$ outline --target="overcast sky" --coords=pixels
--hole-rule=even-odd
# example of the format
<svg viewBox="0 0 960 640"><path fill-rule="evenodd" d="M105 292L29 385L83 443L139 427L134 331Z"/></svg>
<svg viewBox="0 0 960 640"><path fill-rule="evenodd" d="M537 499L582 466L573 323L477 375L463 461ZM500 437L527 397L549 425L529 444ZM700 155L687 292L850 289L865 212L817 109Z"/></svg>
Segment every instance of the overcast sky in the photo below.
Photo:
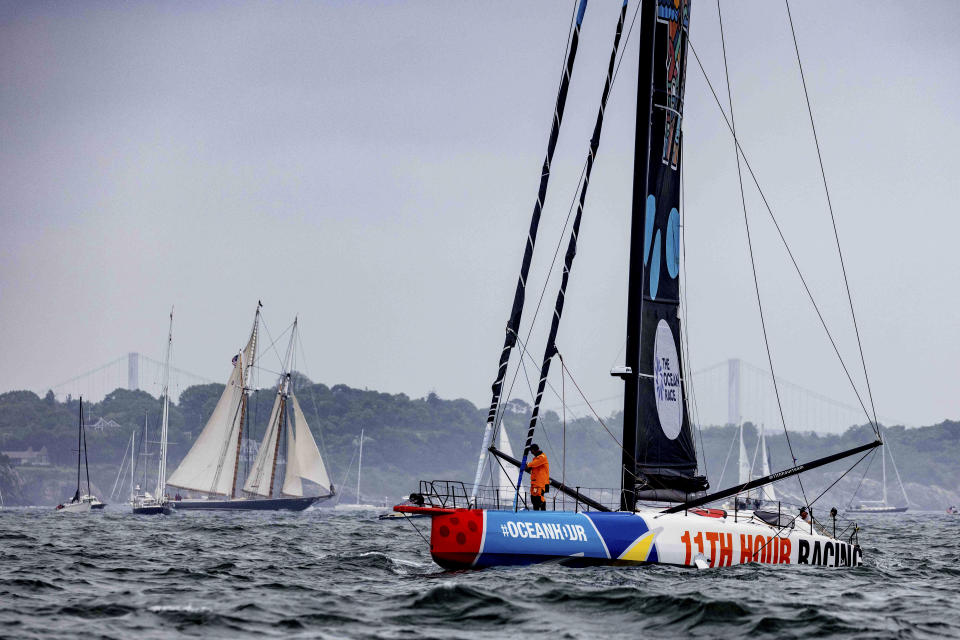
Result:
<svg viewBox="0 0 960 640"><path fill-rule="evenodd" d="M299 313L308 373L316 380L421 396L430 391L486 404L503 337L550 124L573 2L392 3L286 2L1 2L0 15L0 389L44 389L134 350L161 359L168 308L176 304L174 365L214 380L225 381L231 356L244 342L258 298L274 337ZM953 2L795 2L792 7L877 410L917 426L960 416L960 339L957 150L960 146L960 4ZM766 1L725 3L724 24L737 124L743 147L860 386L863 380L784 5ZM689 60L684 131L689 341L695 371L734 356L766 366L729 133L693 57ZM623 357L638 34L634 29L610 101L558 344L576 380L605 413L615 409L623 386L607 374ZM782 376L852 405L856 401L754 189L748 182L747 203L775 366ZM594 121L620 2L592 0L587 12L542 226L530 297L536 299L572 199ZM725 93L716 4L694 2L690 38L718 92ZM529 349L539 362L549 313L542 313Z"/></svg>

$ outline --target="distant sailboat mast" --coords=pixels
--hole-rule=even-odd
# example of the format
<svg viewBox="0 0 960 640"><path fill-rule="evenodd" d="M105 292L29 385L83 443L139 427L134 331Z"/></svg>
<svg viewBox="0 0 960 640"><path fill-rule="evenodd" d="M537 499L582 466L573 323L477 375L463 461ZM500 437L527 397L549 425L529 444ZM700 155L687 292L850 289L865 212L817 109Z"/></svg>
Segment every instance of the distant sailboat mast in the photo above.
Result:
<svg viewBox="0 0 960 640"><path fill-rule="evenodd" d="M364 429L362 428L361 430L359 447L358 466L357 488L356 491L357 495L356 502L357 505L360 505L360 486L362 471L362 457L363 451Z"/></svg>
<svg viewBox="0 0 960 640"><path fill-rule="evenodd" d="M215 495L235 497L239 455L246 420L247 398L250 388L250 372L255 361L260 310L259 302L248 344L233 359L233 368L222 395L202 431L187 454L165 484L170 486Z"/></svg>
<svg viewBox="0 0 960 640"><path fill-rule="evenodd" d="M158 475L155 496L157 500L161 500L166 492L166 464L168 441L169 394L169 376L172 341L173 308L172 307L169 318L168 339L164 364L164 376L162 392L163 400Z"/></svg>

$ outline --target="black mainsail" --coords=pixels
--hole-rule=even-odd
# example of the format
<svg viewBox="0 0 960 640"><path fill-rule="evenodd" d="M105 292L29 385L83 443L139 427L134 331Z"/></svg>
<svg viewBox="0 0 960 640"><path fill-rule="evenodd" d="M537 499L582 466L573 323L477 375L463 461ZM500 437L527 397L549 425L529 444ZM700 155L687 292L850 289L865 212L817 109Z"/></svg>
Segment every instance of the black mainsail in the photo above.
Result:
<svg viewBox="0 0 960 640"><path fill-rule="evenodd" d="M681 358L680 289L679 267L681 132L690 10L689 0L660 0L643 2L641 23L627 323L626 370L619 374L625 379L621 509L633 511L638 498L679 501L707 488L706 479L697 475L697 460L685 398L685 380Z"/></svg>

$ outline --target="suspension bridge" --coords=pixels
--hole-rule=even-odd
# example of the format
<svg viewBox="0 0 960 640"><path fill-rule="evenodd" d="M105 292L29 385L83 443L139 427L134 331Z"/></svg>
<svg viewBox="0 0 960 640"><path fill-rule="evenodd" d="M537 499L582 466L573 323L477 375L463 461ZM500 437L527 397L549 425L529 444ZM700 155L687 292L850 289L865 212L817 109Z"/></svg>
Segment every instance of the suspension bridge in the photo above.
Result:
<svg viewBox="0 0 960 640"><path fill-rule="evenodd" d="M730 359L693 372L694 401L690 403L697 422L703 426L730 424L738 424L742 421L780 429L781 418L771 376L768 370L739 359ZM783 419L790 431L813 431L821 433L841 433L851 426L866 424L868 419L862 407L837 400L779 377L776 381L783 410ZM881 415L877 417L881 423L891 425L905 423Z"/></svg>
<svg viewBox="0 0 960 640"><path fill-rule="evenodd" d="M163 362L140 353L130 352L112 361L64 381L49 388L58 399L62 400L69 396L76 397L81 395L92 401L102 400L105 396L118 388L133 390L142 390L159 397L162 389ZM170 366L171 398L177 398L182 391L191 386L216 382L202 376Z"/></svg>
<svg viewBox="0 0 960 640"><path fill-rule="evenodd" d="M737 358L723 361L694 372L691 377L693 385L688 385L687 400L693 421L700 426L719 426L747 422L776 429L780 429L781 419L771 375L766 369ZM777 376L777 384L783 409L783 418L789 430L839 434L854 425L866 424L869 420L861 407L840 401ZM590 398L590 405L603 416L619 410L624 396L619 394L597 399ZM574 418L589 415L586 402L576 402L566 405ZM877 420L886 425L907 425L902 421L879 415ZM560 407L550 407L559 413Z"/></svg>

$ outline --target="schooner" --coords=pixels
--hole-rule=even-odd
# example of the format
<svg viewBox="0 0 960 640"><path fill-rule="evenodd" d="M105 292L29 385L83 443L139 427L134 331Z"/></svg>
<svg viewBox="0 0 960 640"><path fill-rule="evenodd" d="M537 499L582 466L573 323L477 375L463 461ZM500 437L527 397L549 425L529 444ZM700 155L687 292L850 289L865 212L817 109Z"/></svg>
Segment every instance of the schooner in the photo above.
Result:
<svg viewBox="0 0 960 640"><path fill-rule="evenodd" d="M233 368L225 388L211 416L190 450L167 481L168 486L204 494L200 499L175 499L171 505L177 510L283 510L302 511L318 501L335 495L326 467L293 388L290 370L297 329L297 320L293 324L290 341L267 427L249 475L244 481L239 474L240 451L245 429L249 430L249 399L251 392L251 374L256 360L260 307L258 303L252 330L246 345L232 360ZM306 495L304 481L317 485L320 491L319 495Z"/></svg>

